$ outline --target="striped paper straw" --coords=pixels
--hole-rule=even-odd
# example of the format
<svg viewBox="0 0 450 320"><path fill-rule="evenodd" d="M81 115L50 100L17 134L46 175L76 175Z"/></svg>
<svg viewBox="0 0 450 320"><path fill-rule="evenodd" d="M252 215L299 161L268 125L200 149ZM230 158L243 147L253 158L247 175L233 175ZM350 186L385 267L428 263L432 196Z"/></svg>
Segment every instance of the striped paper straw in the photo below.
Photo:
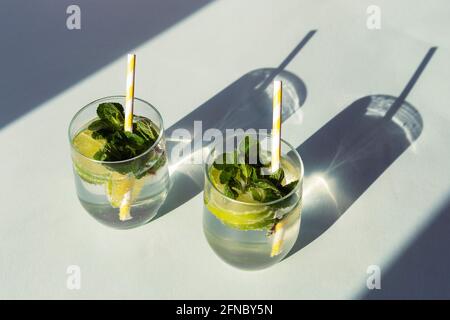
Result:
<svg viewBox="0 0 450 320"><path fill-rule="evenodd" d="M272 257L273 257L277 255L281 252L283 243L284 233L285 233L284 222L280 220L275 226L274 238L272 243L271 256Z"/></svg>
<svg viewBox="0 0 450 320"><path fill-rule="evenodd" d="M125 194L121 202L119 212L119 217L120 221L124 221L132 219L131 215L130 214L131 206L132 186L131 184L129 189ZM132 177L130 175L128 179L135 179Z"/></svg>
<svg viewBox="0 0 450 320"><path fill-rule="evenodd" d="M133 117L134 97L135 75L135 68L136 54L128 54L127 61L127 80L126 87L125 110L125 117L124 130L127 132L133 132ZM131 206L132 191L133 187L134 179L131 175L129 175L130 183L129 190L125 194L121 202L119 214L119 218L122 222L128 220L132 218L130 214Z"/></svg>
<svg viewBox="0 0 450 320"><path fill-rule="evenodd" d="M135 73L135 66L136 54L128 54L127 71L126 95L125 106L125 119L124 130L132 133L133 127L133 115L134 95Z"/></svg>
<svg viewBox="0 0 450 320"><path fill-rule="evenodd" d="M281 119L282 97L282 81L274 81L273 88L274 86L273 97L273 119L272 134L271 167L272 172L276 171L280 168L281 146L280 140L281 138Z"/></svg>
<svg viewBox="0 0 450 320"><path fill-rule="evenodd" d="M273 88L274 86L273 97L273 115L272 138L271 163L271 169L272 173L276 172L280 168L281 148L281 119L282 97L282 81L274 81ZM283 221L281 221L276 224L274 232L273 240L272 244L271 257L278 255L282 249L285 230Z"/></svg>

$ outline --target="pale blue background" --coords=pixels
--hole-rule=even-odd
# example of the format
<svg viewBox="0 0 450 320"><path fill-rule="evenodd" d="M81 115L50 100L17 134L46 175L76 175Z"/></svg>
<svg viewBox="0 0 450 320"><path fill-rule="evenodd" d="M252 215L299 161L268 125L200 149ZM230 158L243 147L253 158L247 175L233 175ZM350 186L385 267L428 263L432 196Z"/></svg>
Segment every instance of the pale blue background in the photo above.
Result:
<svg viewBox="0 0 450 320"><path fill-rule="evenodd" d="M447 0L417 1L396 0L360 1L240 0L100 1L21 1L3 0L0 4L0 98L1 181L0 186L0 298L213 298L287 299L296 298L450 298L449 259L450 192L449 110L450 40L448 36L450 4ZM305 202L300 238L292 254L275 267L259 272L243 272L223 264L209 248L202 234L201 170L193 165L173 167L175 188L157 219L147 225L130 231L118 231L101 226L84 212L76 197L71 168L67 128L73 113L92 100L108 95L123 94L125 86L125 53L137 52L136 95L158 106L169 132L178 127L190 128L193 120L203 120L206 126L230 127L267 126L270 88L265 86L275 76L285 80L285 107L284 138L299 149L306 161ZM385 131L372 131L364 111L370 95L388 95L397 97L410 91L400 109L415 108L411 122L388 124ZM82 28L78 31L66 30L66 9L69 4L81 5ZM380 265L382 289L376 292L366 289L367 269L369 265ZM67 266L79 265L82 273L82 288L74 291L66 289ZM381 8L381 30L368 30L366 8L373 3ZM412 144L404 145L404 134L397 128L416 123ZM344 163L336 169L327 165L334 155ZM438 47L432 56L431 47Z"/></svg>

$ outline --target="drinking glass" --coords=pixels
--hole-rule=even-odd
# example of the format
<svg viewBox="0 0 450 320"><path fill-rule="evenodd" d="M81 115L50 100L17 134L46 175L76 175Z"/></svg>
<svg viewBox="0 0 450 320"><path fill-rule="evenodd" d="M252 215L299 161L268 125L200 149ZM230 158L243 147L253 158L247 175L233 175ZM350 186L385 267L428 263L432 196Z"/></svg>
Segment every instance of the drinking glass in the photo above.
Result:
<svg viewBox="0 0 450 320"><path fill-rule="evenodd" d="M158 137L154 144L141 154L133 158L121 161L99 161L85 156L74 147L74 137L84 130L97 116L96 111L99 104L107 102L118 103L125 105L125 96L109 96L91 102L76 113L69 126L69 139L71 146L71 153L76 189L79 200L89 214L98 221L108 226L119 229L127 229L143 225L153 218L164 201L170 187L170 183L162 117L155 107L143 100L135 98L134 103L134 121L140 117L144 117L152 121L159 132ZM128 193L129 208L126 218L120 212L124 196Z"/></svg>
<svg viewBox="0 0 450 320"><path fill-rule="evenodd" d="M223 145L212 147L206 159L204 166L205 181L204 194L203 230L208 243L215 253L225 262L240 269L253 270L266 268L273 265L283 259L292 248L299 234L302 200L302 187L304 171L302 161L296 150L285 141L281 139L281 165L285 173L285 182L299 181L292 191L282 198L269 202L257 202L239 201L225 196L211 179L210 170L214 161L222 155ZM262 150L267 145L266 152L270 155L271 135L250 135L260 142ZM231 146L230 140L236 141L238 146L246 134L236 134L225 139L225 145Z"/></svg>

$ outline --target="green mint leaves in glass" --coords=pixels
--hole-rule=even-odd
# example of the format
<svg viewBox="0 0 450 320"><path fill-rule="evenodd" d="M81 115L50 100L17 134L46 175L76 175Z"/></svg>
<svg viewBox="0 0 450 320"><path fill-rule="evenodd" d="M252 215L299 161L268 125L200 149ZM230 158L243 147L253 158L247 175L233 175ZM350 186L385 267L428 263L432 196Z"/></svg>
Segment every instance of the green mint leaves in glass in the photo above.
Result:
<svg viewBox="0 0 450 320"><path fill-rule="evenodd" d="M69 137L72 149L72 157L77 193L80 201L84 208L97 220L109 226L122 229L132 228L144 224L153 218L166 197L170 184L162 120L158 111L151 104L139 99L135 99L133 123L133 132L124 132L124 97L116 96L99 99L91 103L79 111L74 117L69 128Z"/></svg>
<svg viewBox="0 0 450 320"><path fill-rule="evenodd" d="M250 135L238 134L227 138L225 145L229 146L235 144L234 148L222 152L223 148L213 147L205 164L204 210L203 221L204 232L208 242L218 256L231 265L243 269L260 269L268 267L278 262L287 254L294 244L298 235L300 222L303 170L302 161L295 149L282 140L282 155L279 169L274 172L271 171L270 155L271 135ZM237 143L230 144L230 140Z"/></svg>

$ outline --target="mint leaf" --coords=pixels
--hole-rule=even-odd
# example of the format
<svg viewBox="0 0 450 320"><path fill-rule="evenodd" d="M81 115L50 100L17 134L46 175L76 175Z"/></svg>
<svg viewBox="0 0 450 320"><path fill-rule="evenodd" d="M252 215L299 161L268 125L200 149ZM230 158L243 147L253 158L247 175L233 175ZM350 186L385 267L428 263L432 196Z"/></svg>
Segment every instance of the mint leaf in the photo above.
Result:
<svg viewBox="0 0 450 320"><path fill-rule="evenodd" d="M238 193L229 186L229 184L225 184L224 187L224 192L225 196L230 197L228 198L236 199L238 197Z"/></svg>
<svg viewBox="0 0 450 320"><path fill-rule="evenodd" d="M223 153L216 158L212 165L215 169L219 171L219 182L224 188L224 194L234 199L241 193L249 192L254 200L260 202L268 202L279 199L288 194L295 186L297 182L291 183L285 186L281 185L285 177L285 173L283 168L279 168L276 172L268 175L262 175L261 170L262 167L270 167L270 159L267 153L260 152L261 147L258 141L249 136L245 136L235 151L228 153ZM252 163L252 157L258 159ZM238 163L238 159L245 160ZM288 203L291 200L287 199ZM282 206L286 205L283 202Z"/></svg>
<svg viewBox="0 0 450 320"><path fill-rule="evenodd" d="M259 179L255 181L252 181L250 185L252 192L252 198L253 196L255 201L256 200L262 202L266 202L278 199L282 197L282 194L274 184L268 180L264 179ZM257 194L252 190L257 190ZM256 199L255 197L256 194Z"/></svg>
<svg viewBox="0 0 450 320"><path fill-rule="evenodd" d="M219 178L221 184L227 184L232 177L236 174L236 171L234 167L230 167L225 170L221 171Z"/></svg>
<svg viewBox="0 0 450 320"><path fill-rule="evenodd" d="M97 110L97 114L101 120L102 120L110 127L114 128L115 130L119 130L123 129L124 121L124 111L122 105L118 103L111 103L102 103L98 106Z"/></svg>
<svg viewBox="0 0 450 320"><path fill-rule="evenodd" d="M281 191L284 194L282 195L286 195L290 193L297 185L298 184L298 180L295 180L284 186L282 186Z"/></svg>
<svg viewBox="0 0 450 320"><path fill-rule="evenodd" d="M242 192L243 191L243 187L241 183L235 177L231 177L233 178L229 179L228 183L230 187L231 188L238 192Z"/></svg>
<svg viewBox="0 0 450 320"><path fill-rule="evenodd" d="M108 124L104 121L100 119L96 120L93 121L93 122L89 124L88 129L92 131L95 131L105 129L109 127Z"/></svg>
<svg viewBox="0 0 450 320"><path fill-rule="evenodd" d="M278 191L277 187L271 182L269 180L265 179L258 179L254 181L250 184L253 186L264 189L269 189Z"/></svg>
<svg viewBox="0 0 450 320"><path fill-rule="evenodd" d="M275 185L281 185L281 183L285 176L284 171L282 168L279 168L279 169L270 175L269 178Z"/></svg>
<svg viewBox="0 0 450 320"><path fill-rule="evenodd" d="M95 139L105 139L107 140L109 135L113 132L106 128L104 129L100 129L96 131L92 132L91 136Z"/></svg>
<svg viewBox="0 0 450 320"><path fill-rule="evenodd" d="M253 168L248 164L247 164L243 163L245 164L240 164L239 166L242 174L246 179L247 180L252 176Z"/></svg>
<svg viewBox="0 0 450 320"><path fill-rule="evenodd" d="M156 141L159 135L158 131L154 128L151 121L145 118L139 117L136 123L133 124L133 131L140 135L147 140L152 141L152 144Z"/></svg>
<svg viewBox="0 0 450 320"><path fill-rule="evenodd" d="M250 176L251 181L257 181L255 180L259 179L259 174L258 176L259 169L253 168L252 167L252 171L251 178Z"/></svg>
<svg viewBox="0 0 450 320"><path fill-rule="evenodd" d="M121 103L109 102L99 104L97 108L97 114L99 118L93 121L89 124L88 129L92 131L92 137L95 139L105 139L107 144L92 157L97 160L114 162L118 161L127 160L142 154L152 146L158 138L159 134L159 128L149 119L139 116L134 116L133 132L125 132L123 124L124 122L124 110ZM168 161L165 152L156 146L152 151L143 156L128 163L118 163L104 164L111 170L124 174L133 173L138 179L149 173L154 173Z"/></svg>
<svg viewBox="0 0 450 320"><path fill-rule="evenodd" d="M131 146L137 149L145 148L146 142L146 140L140 136L136 134L129 132L125 132L125 136L126 134L128 144L127 145Z"/></svg>
<svg viewBox="0 0 450 320"><path fill-rule="evenodd" d="M264 190L259 188L254 187L250 187L250 189L249 189L251 193L252 197L255 201L262 202L264 201L265 195Z"/></svg>
<svg viewBox="0 0 450 320"><path fill-rule="evenodd" d="M102 161L106 160L107 155L105 153L103 150L100 150L96 152L93 157L95 160Z"/></svg>
<svg viewBox="0 0 450 320"><path fill-rule="evenodd" d="M282 194L277 190L270 189L266 189L264 190L265 194L264 202L268 202L276 200L282 198Z"/></svg>

